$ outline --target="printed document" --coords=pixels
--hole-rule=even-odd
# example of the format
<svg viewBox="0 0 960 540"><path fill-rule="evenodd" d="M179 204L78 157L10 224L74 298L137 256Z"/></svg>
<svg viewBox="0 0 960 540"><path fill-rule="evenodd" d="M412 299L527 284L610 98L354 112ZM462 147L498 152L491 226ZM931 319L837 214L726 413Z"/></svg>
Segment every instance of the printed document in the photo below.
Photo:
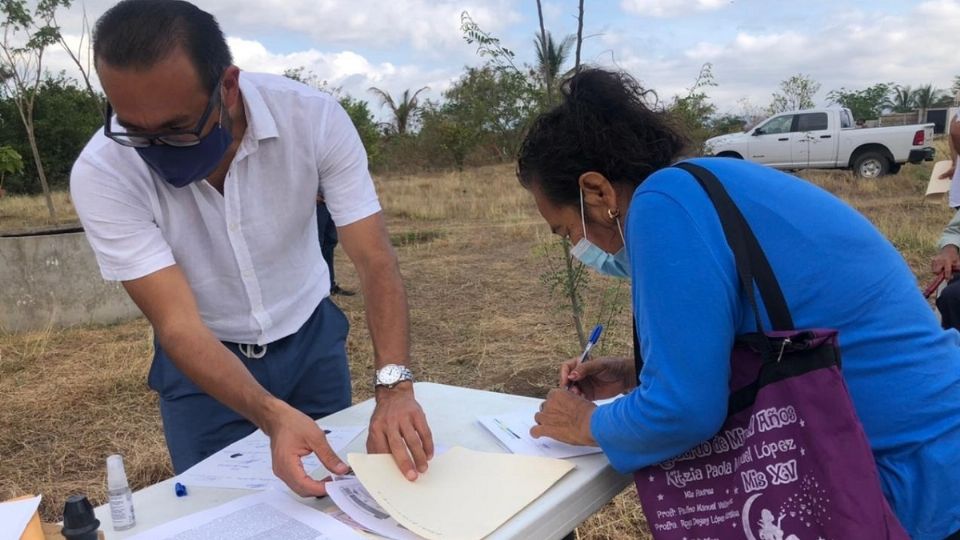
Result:
<svg viewBox="0 0 960 540"><path fill-rule="evenodd" d="M368 531L383 536L392 540L418 540L422 538L404 528L383 509L355 477L338 477L340 478L326 484L327 493L331 499L352 521Z"/></svg>
<svg viewBox="0 0 960 540"><path fill-rule="evenodd" d="M195 465L177 477L177 481L189 487L198 486L244 489L264 489L271 487L278 489L286 489L285 484L273 474L270 440L262 430L258 430L248 436L228 446ZM367 426L319 426L325 431L327 440L334 452L341 453ZM316 455L310 454L302 459L305 471L309 473L322 467Z"/></svg>
<svg viewBox="0 0 960 540"><path fill-rule="evenodd" d="M535 425L534 416L538 411L539 405L535 404L529 407L502 414L482 416L478 417L479 423L498 439L499 443L512 453L519 454L563 459L591 454L602 453L601 448L594 446L583 446L567 444L548 437L535 438L530 435L530 431ZM620 396L595 402L598 406L610 403Z"/></svg>
<svg viewBox="0 0 960 540"><path fill-rule="evenodd" d="M427 539L475 540L487 536L545 492L575 466L570 461L514 454L478 452L457 446L431 460L428 471L412 482L404 477L389 454L348 454L348 460L357 478L381 507L402 526Z"/></svg>
<svg viewBox="0 0 960 540"><path fill-rule="evenodd" d="M362 536L349 527L320 511L307 506L276 490L266 490L227 503L217 507L189 515L133 536L129 540L363 540Z"/></svg>

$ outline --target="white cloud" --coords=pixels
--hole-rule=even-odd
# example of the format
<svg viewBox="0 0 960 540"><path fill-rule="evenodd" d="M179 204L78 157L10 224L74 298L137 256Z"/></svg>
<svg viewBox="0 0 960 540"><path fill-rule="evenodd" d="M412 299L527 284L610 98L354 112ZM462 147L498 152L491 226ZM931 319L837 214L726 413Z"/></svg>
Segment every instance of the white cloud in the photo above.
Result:
<svg viewBox="0 0 960 540"><path fill-rule="evenodd" d="M473 1L445 0L353 0L348 2L332 0L209 0L203 6L216 16L225 30L232 34L258 35L264 28L298 33L324 46L343 45L352 47L381 47L393 45L408 45L419 51L431 53L442 53L447 48L454 46L466 49L460 30L460 19L462 11L468 11L473 19L487 31L497 31L518 20L519 16L508 0Z"/></svg>
<svg viewBox="0 0 960 540"><path fill-rule="evenodd" d="M661 17L673 17L688 14L693 11L711 11L720 9L730 4L730 0L622 0L621 4L622 10L644 16Z"/></svg>
<svg viewBox="0 0 960 540"><path fill-rule="evenodd" d="M445 53L454 45L469 53L472 49L463 42L460 30L460 15L466 10L484 30L498 32L522 18L510 0L207 0L200 2L194 1L199 7L215 16L226 34L260 40L264 35L305 38L322 47L340 46L353 49L395 46L411 46L424 53ZM109 8L115 4L117 0L85 0L84 5L91 24ZM80 26L81 10L79 4L58 17L64 27L71 30Z"/></svg>
<svg viewBox="0 0 960 540"><path fill-rule="evenodd" d="M265 45L258 41L234 37L227 37L236 65L247 71L281 74L288 69L302 68L328 84L329 89L338 88L344 93L369 102L371 111L379 118L387 113L380 110L380 104L368 90L373 85L395 95L407 89L418 89L427 85L430 89L421 94L424 98L439 99L441 95L459 75L459 67L449 68L439 67L433 69L417 65L400 65L390 62L372 62L364 56L354 51L344 50L333 52L321 51L313 48L289 53L279 53L269 50ZM63 71L79 81L80 75L76 65L62 48L55 46L49 49L44 58L45 69L53 74ZM67 42L78 51L79 35L65 35ZM91 81L96 90L102 89L94 72Z"/></svg>
<svg viewBox="0 0 960 540"><path fill-rule="evenodd" d="M459 69L428 69L413 65L399 65L389 62L375 63L353 51L325 52L313 49L283 54L270 51L261 42L232 37L228 39L236 64L244 70L279 74L287 69L303 67L307 72L311 72L332 88L340 88L345 94L370 102L371 112L380 117L380 105L367 90L373 85L395 95L407 89L418 89L427 85L431 89L421 95L427 98L437 99L459 73Z"/></svg>
<svg viewBox="0 0 960 540"><path fill-rule="evenodd" d="M960 56L953 45L960 22L960 0L928 0L912 4L894 16L864 1L859 8L835 8L823 1L814 15L794 20L771 13L737 14L745 8L716 10L728 5L730 0L621 0L623 9L667 12L671 9L706 12L708 18L722 18L733 33L700 32L693 41L683 39L682 27L661 24L643 32L614 19L587 19L584 61L627 69L666 100L690 87L702 63L712 62L718 87L707 90L721 112L736 112L743 97L757 105L766 105L782 79L804 72L823 84L817 100L825 105L827 91L844 87L855 90L881 81L913 85L932 83L945 89L960 72ZM462 41L459 30L459 13L466 8L485 29L516 41L504 43L517 51L526 51L537 23L534 10L526 3L522 22L518 3L510 0L313 0L221 0L206 0L202 6L217 16L228 35L238 64L245 69L277 73L302 66L353 96L371 100L367 87L378 86L392 93L429 85L432 90L425 95L436 100L465 64L480 64L473 48ZM70 67L69 58L54 47L46 58L51 71ZM80 9L70 9L60 20L76 40ZM85 0L90 19L94 20L115 0ZM557 0L547 0L543 6L548 19L568 21Z"/></svg>
<svg viewBox="0 0 960 540"><path fill-rule="evenodd" d="M960 75L960 57L955 46L956 29L960 27L960 0L937 0L920 3L903 15L892 15L858 10L836 11L821 17L825 24L818 27L800 24L782 31L741 31L726 40L703 40L686 48L681 55L656 56L634 43L622 43L619 49L619 65L635 74L665 98L685 91L693 82L702 63L711 62L718 87L706 90L721 112L736 112L741 108L740 101L745 98L754 105L767 105L781 81L797 73L807 74L823 85L816 101L826 106L828 91L841 88L861 89L876 83L891 82L914 86L931 83L942 90L949 87L955 75Z"/></svg>

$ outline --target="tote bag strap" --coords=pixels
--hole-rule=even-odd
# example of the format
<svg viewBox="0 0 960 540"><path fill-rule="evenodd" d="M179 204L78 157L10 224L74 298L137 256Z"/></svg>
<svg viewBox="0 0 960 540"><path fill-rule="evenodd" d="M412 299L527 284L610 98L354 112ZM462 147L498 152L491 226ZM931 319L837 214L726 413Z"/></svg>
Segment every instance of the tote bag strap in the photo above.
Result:
<svg viewBox="0 0 960 540"><path fill-rule="evenodd" d="M636 377L638 377L642 370L643 364L640 342L637 330L636 321L636 317L633 317L632 323L633 337L634 363Z"/></svg>
<svg viewBox="0 0 960 540"><path fill-rule="evenodd" d="M766 256L748 223L721 183L713 173L704 167L687 162L682 162L673 165L690 173L706 192L717 212L728 243L733 252L740 282L748 297L757 322L757 331L762 334L763 330L762 320L756 299L753 285L755 282L774 330L794 330L793 321L782 291Z"/></svg>

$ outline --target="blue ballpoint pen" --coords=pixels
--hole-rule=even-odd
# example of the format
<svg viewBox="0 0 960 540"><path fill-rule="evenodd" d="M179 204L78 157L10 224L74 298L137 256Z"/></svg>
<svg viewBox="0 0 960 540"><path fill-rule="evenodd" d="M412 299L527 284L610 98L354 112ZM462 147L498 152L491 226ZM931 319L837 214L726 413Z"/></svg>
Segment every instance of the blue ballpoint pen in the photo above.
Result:
<svg viewBox="0 0 960 540"><path fill-rule="evenodd" d="M586 344L583 352L577 362L577 366L589 360L589 353L599 340L603 330L603 324L597 324L593 330ZM565 389L569 390L573 383L569 381Z"/></svg>

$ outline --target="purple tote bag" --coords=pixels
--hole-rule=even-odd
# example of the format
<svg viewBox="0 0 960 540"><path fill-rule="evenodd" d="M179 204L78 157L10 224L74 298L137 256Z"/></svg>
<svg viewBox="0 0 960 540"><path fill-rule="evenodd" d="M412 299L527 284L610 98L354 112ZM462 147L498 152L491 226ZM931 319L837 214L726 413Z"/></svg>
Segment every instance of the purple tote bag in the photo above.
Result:
<svg viewBox="0 0 960 540"><path fill-rule="evenodd" d="M759 329L763 329L754 291L755 283L775 330L738 336L731 355L730 395L726 420L717 435L678 456L634 473L640 501L655 539L662 540L727 539L768 540L876 540L909 538L884 498L871 449L857 417L841 374L837 332L829 329L795 330L781 289L751 229L719 181L707 169L688 163L676 165L692 174L704 189L716 208L728 242L733 251L741 284L751 303Z"/></svg>

